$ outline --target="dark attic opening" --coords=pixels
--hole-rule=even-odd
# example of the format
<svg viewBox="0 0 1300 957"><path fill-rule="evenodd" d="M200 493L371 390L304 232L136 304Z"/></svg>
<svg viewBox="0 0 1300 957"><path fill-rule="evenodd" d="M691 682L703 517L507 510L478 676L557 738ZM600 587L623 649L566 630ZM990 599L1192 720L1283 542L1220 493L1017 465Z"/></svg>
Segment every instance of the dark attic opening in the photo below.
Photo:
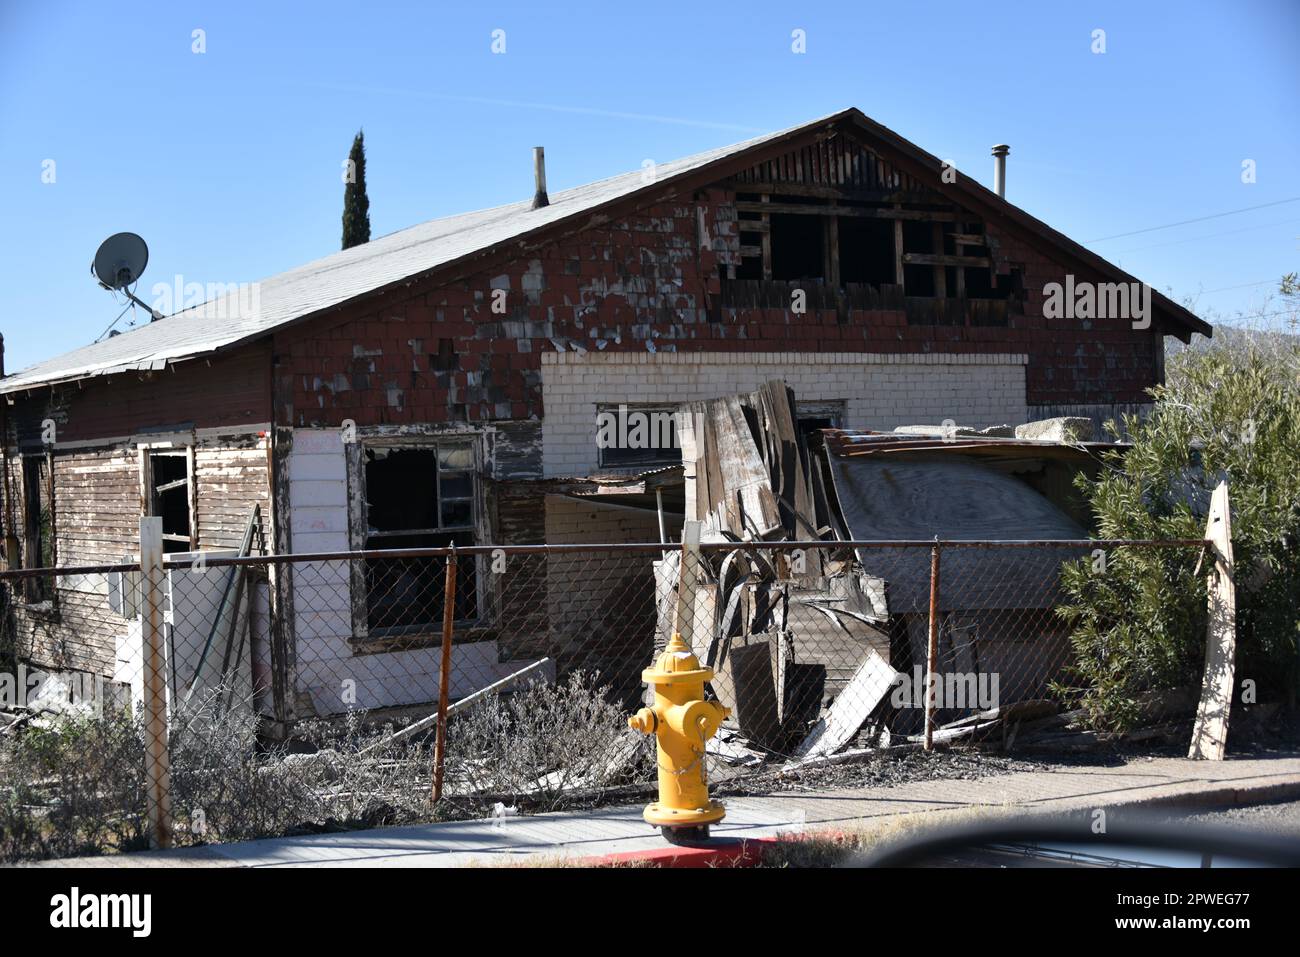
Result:
<svg viewBox="0 0 1300 957"><path fill-rule="evenodd" d="M840 276L843 282L878 286L895 283L894 223L888 220L856 217L841 217L837 222Z"/></svg>
<svg viewBox="0 0 1300 957"><path fill-rule="evenodd" d="M792 281L825 278L824 227L821 217L775 214L771 216L771 244L772 278L778 281Z"/></svg>

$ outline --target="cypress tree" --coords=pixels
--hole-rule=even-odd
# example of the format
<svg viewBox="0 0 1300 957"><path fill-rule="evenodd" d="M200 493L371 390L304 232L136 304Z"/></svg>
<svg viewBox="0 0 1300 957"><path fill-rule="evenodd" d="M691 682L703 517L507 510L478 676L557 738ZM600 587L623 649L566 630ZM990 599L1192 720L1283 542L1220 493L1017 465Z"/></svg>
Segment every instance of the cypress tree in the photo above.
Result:
<svg viewBox="0 0 1300 957"><path fill-rule="evenodd" d="M349 155L348 171L351 175L347 177L344 194L342 248L347 249L370 240L369 203L366 191L364 137L363 131L359 131L355 136Z"/></svg>

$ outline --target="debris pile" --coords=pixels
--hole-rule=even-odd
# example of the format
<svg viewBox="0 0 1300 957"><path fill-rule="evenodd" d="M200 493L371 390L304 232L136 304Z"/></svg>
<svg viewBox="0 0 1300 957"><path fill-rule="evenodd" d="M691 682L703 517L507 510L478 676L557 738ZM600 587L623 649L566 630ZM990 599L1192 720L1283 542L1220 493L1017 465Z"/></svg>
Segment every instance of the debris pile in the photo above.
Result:
<svg viewBox="0 0 1300 957"><path fill-rule="evenodd" d="M890 433L805 427L792 390L775 380L754 392L683 404L679 421L685 480L685 519L708 548L669 552L656 564L659 648L679 630L703 663L716 671L711 691L734 712L709 750L727 766L746 769L770 760L791 767L850 760L855 756L919 746L924 722L923 691L895 693L924 670L930 618L930 557L928 548L835 546L836 541L881 543L950 540L1083 541L1086 519L1068 493L1076 473L1098 467L1098 453L1114 444L1094 442L1089 418L1058 418L1012 426L911 425ZM1028 547L1004 550L948 550L938 596L941 663L958 671L1001 674L998 700L939 707L933 740L938 743L1022 744L1087 741L1047 695L1068 656L1068 632L1051 612L1059 601L1059 566L1086 548ZM795 549L775 545L825 541L829 547Z"/></svg>

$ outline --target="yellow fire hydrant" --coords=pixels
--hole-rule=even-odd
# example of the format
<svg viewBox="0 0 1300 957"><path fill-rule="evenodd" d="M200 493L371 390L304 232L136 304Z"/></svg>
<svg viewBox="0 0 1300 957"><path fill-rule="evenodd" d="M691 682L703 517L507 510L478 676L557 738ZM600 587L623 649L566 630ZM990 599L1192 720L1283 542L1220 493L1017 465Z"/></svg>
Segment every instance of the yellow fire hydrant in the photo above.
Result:
<svg viewBox="0 0 1300 957"><path fill-rule="evenodd" d="M656 734L659 801L648 805L643 819L659 828L670 843L688 843L708 839L709 824L721 820L725 814L724 806L709 799L705 762L705 744L731 712L716 701L704 700L704 684L714 676L713 670L702 666L680 634L674 633L655 666L642 671L643 681L654 688L654 706L643 708L629 718L629 726L645 734Z"/></svg>

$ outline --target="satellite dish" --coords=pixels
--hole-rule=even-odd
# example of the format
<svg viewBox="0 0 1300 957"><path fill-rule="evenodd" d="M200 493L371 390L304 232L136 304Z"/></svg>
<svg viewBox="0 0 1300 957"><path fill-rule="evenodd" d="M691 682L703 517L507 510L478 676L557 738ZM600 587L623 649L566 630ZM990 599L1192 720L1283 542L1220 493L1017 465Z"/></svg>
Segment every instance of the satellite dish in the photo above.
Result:
<svg viewBox="0 0 1300 957"><path fill-rule="evenodd" d="M111 236L100 245L91 266L92 273L103 288L113 291L121 291L131 302L145 309L153 321L164 318L161 314L138 298L130 289L140 278L148 262L148 246L138 234L123 232ZM109 335L119 334L111 330L121 317L120 313L97 342Z"/></svg>
<svg viewBox="0 0 1300 957"><path fill-rule="evenodd" d="M92 265L92 272L106 288L120 290L135 283L141 276L148 262L148 246L138 234L123 232L109 237L99 247Z"/></svg>

